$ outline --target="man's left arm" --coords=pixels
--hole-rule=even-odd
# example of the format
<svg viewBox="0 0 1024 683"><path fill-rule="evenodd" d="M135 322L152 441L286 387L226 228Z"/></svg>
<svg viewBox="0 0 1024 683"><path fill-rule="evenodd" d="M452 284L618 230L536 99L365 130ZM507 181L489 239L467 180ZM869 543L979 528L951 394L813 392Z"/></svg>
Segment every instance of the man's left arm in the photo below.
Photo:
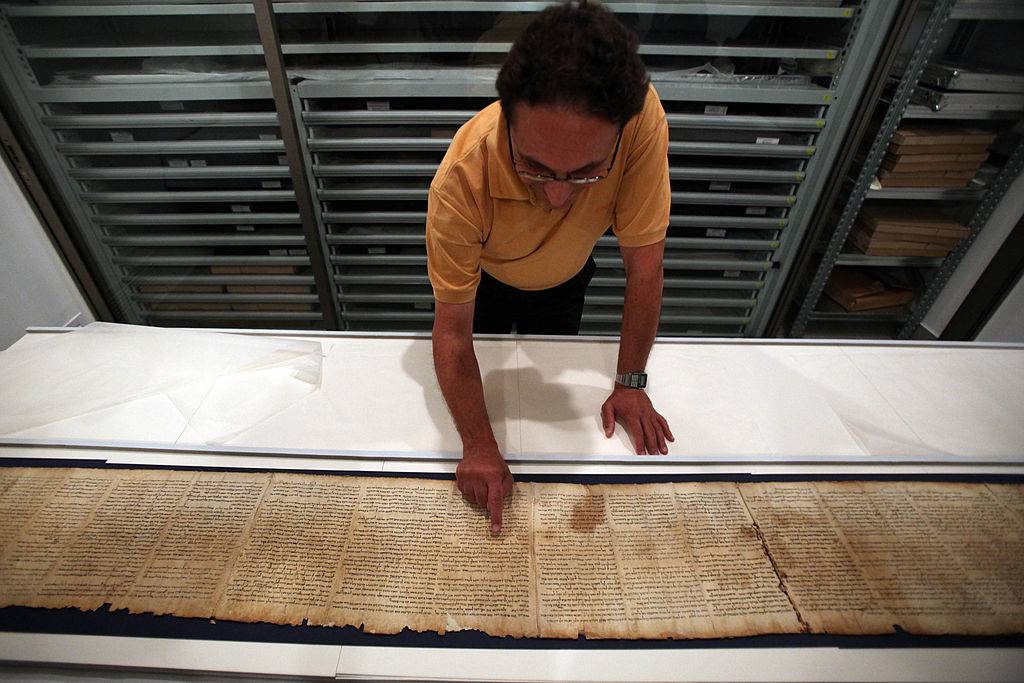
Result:
<svg viewBox="0 0 1024 683"><path fill-rule="evenodd" d="M626 272L626 284L623 316L616 372L620 374L644 370L658 327L662 300L664 240L654 244L637 247L620 246ZM654 408L645 391L615 383L612 393L602 406L602 419L606 437L613 436L616 420L623 423L631 437L637 454L668 454L667 442L675 441L667 421Z"/></svg>

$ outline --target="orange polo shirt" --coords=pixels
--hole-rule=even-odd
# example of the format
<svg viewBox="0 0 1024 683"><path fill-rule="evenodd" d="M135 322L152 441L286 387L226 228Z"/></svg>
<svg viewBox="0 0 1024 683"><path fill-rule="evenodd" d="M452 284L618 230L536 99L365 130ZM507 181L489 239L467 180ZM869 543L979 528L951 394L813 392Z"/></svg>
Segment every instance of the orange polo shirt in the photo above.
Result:
<svg viewBox="0 0 1024 683"><path fill-rule="evenodd" d="M664 111L656 92L651 85L642 111L624 126L619 151L607 178L581 190L567 208L551 210L516 173L509 155L507 125L498 101L490 104L459 129L430 186L426 224L428 271L436 300L447 303L467 303L474 300L482 269L499 281L523 290L545 289L563 283L581 270L599 238L611 227L621 246L636 247L657 243L666 237L671 200L668 166L668 129Z"/></svg>

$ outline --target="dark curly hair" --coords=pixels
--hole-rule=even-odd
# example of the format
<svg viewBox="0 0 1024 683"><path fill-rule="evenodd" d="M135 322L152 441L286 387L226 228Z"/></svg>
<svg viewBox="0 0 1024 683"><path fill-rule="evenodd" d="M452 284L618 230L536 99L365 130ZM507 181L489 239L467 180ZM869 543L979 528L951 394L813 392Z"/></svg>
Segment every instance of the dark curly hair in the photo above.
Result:
<svg viewBox="0 0 1024 683"><path fill-rule="evenodd" d="M649 81L645 68L637 52L638 40L636 34L600 5L580 0L550 7L540 12L514 43L497 77L496 86L504 113L511 120L516 103L568 105L588 114L622 125L642 110Z"/></svg>

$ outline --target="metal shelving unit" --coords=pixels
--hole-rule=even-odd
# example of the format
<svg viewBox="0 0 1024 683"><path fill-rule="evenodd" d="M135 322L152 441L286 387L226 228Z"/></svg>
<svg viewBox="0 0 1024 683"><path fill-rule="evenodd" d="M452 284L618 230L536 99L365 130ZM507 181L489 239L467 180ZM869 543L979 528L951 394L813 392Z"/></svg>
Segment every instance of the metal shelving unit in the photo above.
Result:
<svg viewBox="0 0 1024 683"><path fill-rule="evenodd" d="M3 81L84 242L87 252L112 291L120 319L144 323L330 327L359 330L428 329L433 314L423 240L427 187L458 126L493 99L497 67L519 29L549 2L277 2L268 22L249 2L108 2L82 4L0 2ZM667 246L662 335L741 336L760 335L801 239L896 8L884 0L751 0L745 3L605 3L641 34L641 51L668 114L673 205ZM594 250L598 266L584 314L584 332L616 333L620 320L624 273L614 238L606 237ZM683 73L709 61L735 73Z"/></svg>
<svg viewBox="0 0 1024 683"><path fill-rule="evenodd" d="M999 0L937 0L929 8L924 27L894 89L878 103L883 113L880 127L848 192L848 197L787 336L798 337L820 332L808 330L812 323L889 323L887 335L905 339L911 337L1012 181L1021 171L1024 155L1019 144L996 177L986 185L976 180L966 188L892 188L874 189L870 187L895 132L901 121L986 121L1001 125L1021 119L1024 102L1019 95L1006 93L1019 103L1011 106L995 95L986 97L981 92L946 93L926 106L920 83L923 79L939 80L948 85L955 85L960 75L930 59L949 20L1024 20L1017 4L1013 8ZM969 233L946 258L869 255L846 252L847 240L865 200L911 200L962 206L976 204L968 221ZM827 281L835 266L861 266L920 269L926 283L911 306L881 313L822 310L828 305L822 295ZM977 85L983 80L978 77L966 85ZM1014 79L1004 79L999 80L1004 85Z"/></svg>
<svg viewBox="0 0 1024 683"><path fill-rule="evenodd" d="M5 89L31 137L31 141L77 227L79 240L117 300L111 302L120 321L148 324L325 328L287 165L281 162L284 148L251 4L244 3L193 5L121 5L5 4L0 7L0 39ZM174 69L158 60L199 53L186 43L195 36L217 44L251 43L257 50L212 52L233 58L220 68L247 72L249 80L229 78L211 82L211 76Z"/></svg>

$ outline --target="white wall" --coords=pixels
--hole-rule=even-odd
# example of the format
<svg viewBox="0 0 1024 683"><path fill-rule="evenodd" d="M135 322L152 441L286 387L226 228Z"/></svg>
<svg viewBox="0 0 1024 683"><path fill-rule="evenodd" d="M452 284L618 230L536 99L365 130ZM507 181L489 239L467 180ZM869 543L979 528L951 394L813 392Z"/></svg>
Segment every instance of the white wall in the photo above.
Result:
<svg viewBox="0 0 1024 683"><path fill-rule="evenodd" d="M1024 343L1024 278L1021 277L975 338L980 341Z"/></svg>
<svg viewBox="0 0 1024 683"><path fill-rule="evenodd" d="M94 318L56 251L6 164L0 161L0 349L5 349L19 339L28 326L61 326L71 323L76 325L91 322Z"/></svg>
<svg viewBox="0 0 1024 683"><path fill-rule="evenodd" d="M958 309L1005 240L1007 236L1024 214L1024 173L1015 179L966 254L922 322L922 326L936 337L940 336ZM1018 299L1017 316L1024 316L1024 308Z"/></svg>

